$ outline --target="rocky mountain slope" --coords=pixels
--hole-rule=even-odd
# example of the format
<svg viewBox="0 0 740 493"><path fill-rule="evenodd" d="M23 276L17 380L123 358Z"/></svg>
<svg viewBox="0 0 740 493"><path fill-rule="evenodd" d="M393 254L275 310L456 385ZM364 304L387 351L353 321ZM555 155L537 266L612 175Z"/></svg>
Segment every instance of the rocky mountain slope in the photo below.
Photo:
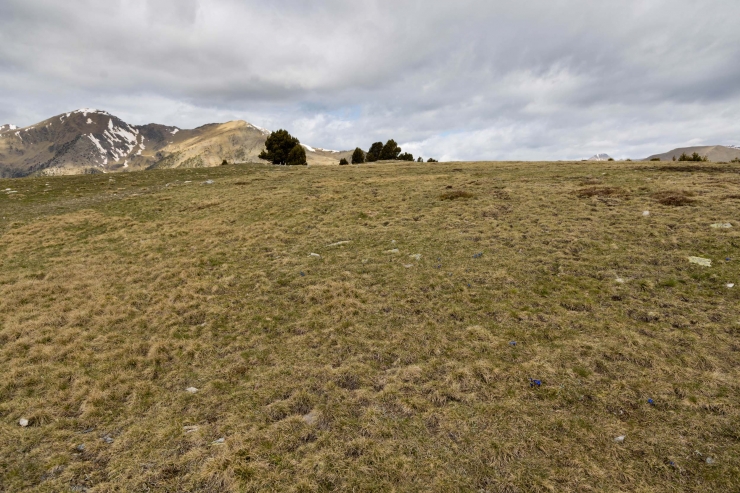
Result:
<svg viewBox="0 0 740 493"><path fill-rule="evenodd" d="M650 156L645 160L658 159L662 161L672 161L675 156L676 160L684 153L690 156L695 152L702 156L706 156L710 162L728 162L734 159L740 159L740 149L733 146L727 146L717 145L715 146L699 146L682 148L678 148L665 153Z"/></svg>
<svg viewBox="0 0 740 493"><path fill-rule="evenodd" d="M600 153L595 155L588 159L588 161L607 161L612 158L607 154L604 153Z"/></svg>
<svg viewBox="0 0 740 493"><path fill-rule="evenodd" d="M191 130L156 124L138 126L130 125L119 118L104 111L88 109L82 109L54 117L26 128L18 128L12 125L0 125L0 177L16 177L32 175L61 175L140 170L149 168L200 167L219 166L225 159L229 162L263 162L258 157L270 132L243 121L234 121L221 124L210 124ZM305 146L308 164L328 165L337 164L341 158L351 156L351 151L340 152L330 151Z"/></svg>

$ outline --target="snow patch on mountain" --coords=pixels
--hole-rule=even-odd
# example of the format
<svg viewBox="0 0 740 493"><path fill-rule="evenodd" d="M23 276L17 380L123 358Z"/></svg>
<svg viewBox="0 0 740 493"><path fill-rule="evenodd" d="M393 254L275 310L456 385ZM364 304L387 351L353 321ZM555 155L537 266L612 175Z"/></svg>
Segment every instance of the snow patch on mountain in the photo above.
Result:
<svg viewBox="0 0 740 493"><path fill-rule="evenodd" d="M589 161L607 161L612 158L607 154L605 153L599 153L589 158Z"/></svg>
<svg viewBox="0 0 740 493"><path fill-rule="evenodd" d="M309 146L305 144L301 144L304 148L310 152L316 152L316 150L310 146Z"/></svg>
<svg viewBox="0 0 740 493"><path fill-rule="evenodd" d="M255 129L259 131L263 134L266 135L270 135L272 132L268 130L252 124L251 123L247 123L247 127Z"/></svg>
<svg viewBox="0 0 740 493"><path fill-rule="evenodd" d="M16 130L19 128L15 125L10 124L7 124L0 126L0 133L15 130Z"/></svg>

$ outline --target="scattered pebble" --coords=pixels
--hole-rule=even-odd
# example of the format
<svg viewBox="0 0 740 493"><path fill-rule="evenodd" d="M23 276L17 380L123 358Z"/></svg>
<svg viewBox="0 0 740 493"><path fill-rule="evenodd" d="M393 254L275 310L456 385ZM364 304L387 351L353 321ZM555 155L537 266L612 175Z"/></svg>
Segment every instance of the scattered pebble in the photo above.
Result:
<svg viewBox="0 0 740 493"><path fill-rule="evenodd" d="M482 251L481 253L474 254L472 258L477 259L482 257L483 255Z"/></svg>
<svg viewBox="0 0 740 493"><path fill-rule="evenodd" d="M390 253L395 254L400 253L400 250L398 249L391 249L393 250L388 250L383 253Z"/></svg>
<svg viewBox="0 0 740 493"><path fill-rule="evenodd" d="M413 264L404 264L404 267L407 268L412 268L413 266Z"/></svg>
<svg viewBox="0 0 740 493"><path fill-rule="evenodd" d="M214 181L212 180L208 180L204 182L204 184L209 185L214 184Z"/></svg>
<svg viewBox="0 0 740 493"><path fill-rule="evenodd" d="M186 389L186 392L193 394L197 393L200 390L194 387L190 387Z"/></svg>
<svg viewBox="0 0 740 493"><path fill-rule="evenodd" d="M225 438L220 438L212 442L212 445L219 445L225 443Z"/></svg>
<svg viewBox="0 0 740 493"><path fill-rule="evenodd" d="M183 183L187 184L192 183L192 181L186 181Z"/></svg>
<svg viewBox="0 0 740 493"><path fill-rule="evenodd" d="M102 440L107 444L111 444L115 441L114 440L110 435L107 435L102 438Z"/></svg>
<svg viewBox="0 0 740 493"><path fill-rule="evenodd" d="M320 255L316 253L310 253L309 257L321 258L321 255Z"/></svg>
<svg viewBox="0 0 740 493"><path fill-rule="evenodd" d="M642 213L643 217L647 217L650 216L650 211L645 211Z"/></svg>
<svg viewBox="0 0 740 493"><path fill-rule="evenodd" d="M509 345L514 346L518 345L517 344L517 342L516 341L513 341L509 342Z"/></svg>
<svg viewBox="0 0 740 493"><path fill-rule="evenodd" d="M413 254L408 257L415 259L413 260L420 261L422 257L422 255L420 254Z"/></svg>
<svg viewBox="0 0 740 493"><path fill-rule="evenodd" d="M719 229L728 229L732 228L732 224L730 223L715 223L710 225L712 228Z"/></svg>
<svg viewBox="0 0 740 493"><path fill-rule="evenodd" d="M22 427L28 427L29 425L29 420L25 418L21 418L19 421L19 425Z"/></svg>
<svg viewBox="0 0 740 493"><path fill-rule="evenodd" d="M75 449L80 452L81 452L85 451L86 447L85 444L80 444L75 447Z"/></svg>
<svg viewBox="0 0 740 493"><path fill-rule="evenodd" d="M614 442L618 443L622 443L624 442L626 437L624 436L619 436L615 438L614 437Z"/></svg>
<svg viewBox="0 0 740 493"><path fill-rule="evenodd" d="M199 426L191 425L193 426L184 426L183 429L185 433L191 433L195 432L199 430Z"/></svg>
<svg viewBox="0 0 740 493"><path fill-rule="evenodd" d="M711 267L712 263L713 262L709 259L699 257L695 257L691 256L693 257L688 257L688 260L692 263L703 266L710 267Z"/></svg>
<svg viewBox="0 0 740 493"><path fill-rule="evenodd" d="M733 283L728 283L727 282L726 287L730 289L734 287L736 285Z"/></svg>
<svg viewBox="0 0 740 493"><path fill-rule="evenodd" d="M707 457L705 462L707 463L705 464L711 465L715 463L717 461L711 457Z"/></svg>
<svg viewBox="0 0 740 493"><path fill-rule="evenodd" d="M328 247L334 247L344 245L351 243L350 241L341 241L328 245Z"/></svg>
<svg viewBox="0 0 740 493"><path fill-rule="evenodd" d="M619 277L615 279L616 282L620 284L624 284L625 282L626 281L622 278Z"/></svg>
<svg viewBox="0 0 740 493"><path fill-rule="evenodd" d="M391 242L394 246L397 242L396 240L392 240Z"/></svg>
<svg viewBox="0 0 740 493"><path fill-rule="evenodd" d="M305 273L301 271L300 274L301 277L305 277L306 274Z"/></svg>

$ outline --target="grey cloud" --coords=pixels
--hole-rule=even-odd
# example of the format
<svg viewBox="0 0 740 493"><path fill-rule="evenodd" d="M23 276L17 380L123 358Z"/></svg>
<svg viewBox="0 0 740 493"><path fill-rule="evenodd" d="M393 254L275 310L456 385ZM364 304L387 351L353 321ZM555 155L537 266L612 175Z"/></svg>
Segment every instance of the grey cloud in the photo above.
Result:
<svg viewBox="0 0 740 493"><path fill-rule="evenodd" d="M347 148L393 137L415 151L453 159L578 158L601 152L637 157L685 143L740 143L740 126L730 109L740 106L740 30L736 28L740 5L730 1L655 0L604 2L585 0L474 1L347 1L127 0L100 2L88 0L5 0L0 3L0 120L23 125L80 106L100 106L136 123L155 121L189 127L226 118L243 118L263 126L291 128L306 142L327 148Z"/></svg>

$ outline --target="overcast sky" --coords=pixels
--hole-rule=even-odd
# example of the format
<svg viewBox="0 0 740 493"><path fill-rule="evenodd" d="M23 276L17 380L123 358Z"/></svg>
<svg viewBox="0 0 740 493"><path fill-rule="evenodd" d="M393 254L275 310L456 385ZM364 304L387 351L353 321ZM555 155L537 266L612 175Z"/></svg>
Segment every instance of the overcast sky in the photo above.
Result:
<svg viewBox="0 0 740 493"><path fill-rule="evenodd" d="M104 109L135 125L153 122L191 128L207 123L241 119L270 129L287 128L305 144L332 149L368 148L372 142L394 138L408 151L445 160L582 159L603 151L617 158L638 158L680 146L740 143L740 2L736 0L449 0L261 0L0 0L0 122L24 126L81 107Z"/></svg>

